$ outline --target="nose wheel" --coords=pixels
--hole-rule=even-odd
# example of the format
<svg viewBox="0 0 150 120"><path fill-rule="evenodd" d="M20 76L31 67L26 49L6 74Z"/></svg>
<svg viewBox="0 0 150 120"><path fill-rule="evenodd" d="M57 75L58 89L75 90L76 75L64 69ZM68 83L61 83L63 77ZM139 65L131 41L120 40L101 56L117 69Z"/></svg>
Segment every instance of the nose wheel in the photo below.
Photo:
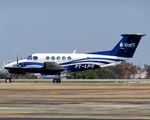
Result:
<svg viewBox="0 0 150 120"><path fill-rule="evenodd" d="M61 79L57 78L54 78L53 81L53 83L61 83Z"/></svg>
<svg viewBox="0 0 150 120"><path fill-rule="evenodd" d="M7 83L11 83L11 77L10 79L9 77L5 79L6 84Z"/></svg>

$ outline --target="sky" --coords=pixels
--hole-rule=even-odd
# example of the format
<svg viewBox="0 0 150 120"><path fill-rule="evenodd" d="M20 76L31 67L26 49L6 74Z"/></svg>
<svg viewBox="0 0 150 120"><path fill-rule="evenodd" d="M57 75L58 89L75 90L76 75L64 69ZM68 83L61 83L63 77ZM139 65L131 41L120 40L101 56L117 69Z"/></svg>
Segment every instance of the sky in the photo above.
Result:
<svg viewBox="0 0 150 120"><path fill-rule="evenodd" d="M114 48L115 46L122 38L121 34L130 33L145 33L146 35L142 39L132 59L128 61L136 65L140 63L142 60L143 64L150 64L150 34L149 36L150 30L150 0L0 0L0 62L1 66L5 60L11 59L15 62L17 54L19 58L28 56L33 53L72 53L75 49L77 53L84 53L101 51L110 50Z"/></svg>

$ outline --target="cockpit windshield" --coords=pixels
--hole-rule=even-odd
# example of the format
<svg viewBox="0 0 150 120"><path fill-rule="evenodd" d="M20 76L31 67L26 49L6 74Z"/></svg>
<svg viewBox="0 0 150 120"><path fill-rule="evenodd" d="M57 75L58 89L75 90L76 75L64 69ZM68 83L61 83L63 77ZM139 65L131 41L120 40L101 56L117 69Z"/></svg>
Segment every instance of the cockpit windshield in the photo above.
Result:
<svg viewBox="0 0 150 120"><path fill-rule="evenodd" d="M31 55L27 57L27 60L32 60L32 55Z"/></svg>

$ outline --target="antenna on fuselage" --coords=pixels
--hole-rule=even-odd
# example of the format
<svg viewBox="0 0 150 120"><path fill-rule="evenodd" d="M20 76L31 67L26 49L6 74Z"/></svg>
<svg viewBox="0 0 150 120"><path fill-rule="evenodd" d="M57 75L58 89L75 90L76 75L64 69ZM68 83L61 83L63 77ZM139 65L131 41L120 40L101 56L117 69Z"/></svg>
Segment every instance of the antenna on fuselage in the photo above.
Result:
<svg viewBox="0 0 150 120"><path fill-rule="evenodd" d="M73 53L74 55L76 52L76 50L74 50Z"/></svg>

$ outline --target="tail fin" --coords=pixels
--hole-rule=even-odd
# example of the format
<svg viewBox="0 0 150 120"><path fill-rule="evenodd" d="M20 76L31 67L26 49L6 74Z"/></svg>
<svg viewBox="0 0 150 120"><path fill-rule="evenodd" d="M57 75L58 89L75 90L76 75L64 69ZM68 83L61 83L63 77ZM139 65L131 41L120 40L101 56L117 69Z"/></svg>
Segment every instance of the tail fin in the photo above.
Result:
<svg viewBox="0 0 150 120"><path fill-rule="evenodd" d="M140 41L141 37L145 36L147 34L123 34L120 36L124 36L123 37L120 41L114 48L110 53L110 55L122 57L125 57L132 58L137 47Z"/></svg>

